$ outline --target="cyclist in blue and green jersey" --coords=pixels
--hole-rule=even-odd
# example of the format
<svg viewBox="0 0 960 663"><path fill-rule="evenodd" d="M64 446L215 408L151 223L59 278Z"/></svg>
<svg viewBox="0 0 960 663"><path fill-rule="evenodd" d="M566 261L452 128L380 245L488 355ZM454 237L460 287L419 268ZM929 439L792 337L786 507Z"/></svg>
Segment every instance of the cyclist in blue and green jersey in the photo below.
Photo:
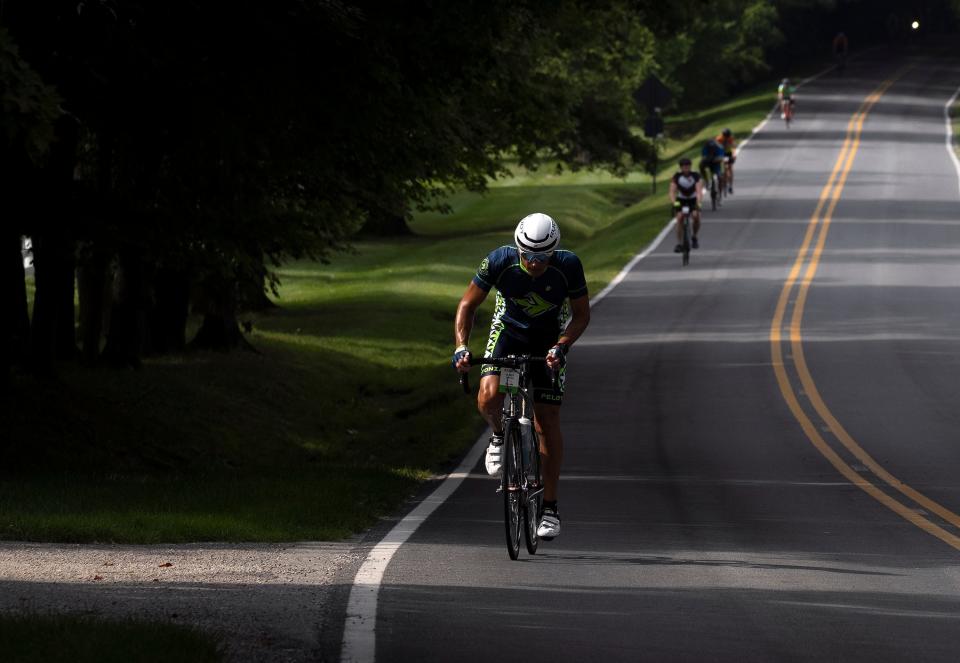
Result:
<svg viewBox="0 0 960 663"><path fill-rule="evenodd" d="M544 503L537 535L548 540L560 533L557 493L563 450L559 418L566 374L565 359L567 353L589 324L590 314L588 293L582 263L573 252L558 249L560 235L558 225L547 214L535 213L521 219L515 231L515 246L503 246L491 252L481 263L458 306L455 323L456 349L453 356L453 366L462 373L469 370L471 354L468 345L476 311L491 289L496 289L496 303L484 357L500 357L523 354L547 357L547 362L533 370L534 424L540 439L544 473ZM485 466L488 474L497 475L501 470L503 437L500 418L503 396L499 391L500 368L484 365L481 369L478 408L493 430L486 452ZM559 372L556 388L548 369Z"/></svg>
<svg viewBox="0 0 960 663"><path fill-rule="evenodd" d="M708 171L716 175L720 179L723 174L723 159L725 152L724 146L717 139L708 139L703 146L701 150L701 157L698 163L698 169L700 176L705 182L709 182Z"/></svg>

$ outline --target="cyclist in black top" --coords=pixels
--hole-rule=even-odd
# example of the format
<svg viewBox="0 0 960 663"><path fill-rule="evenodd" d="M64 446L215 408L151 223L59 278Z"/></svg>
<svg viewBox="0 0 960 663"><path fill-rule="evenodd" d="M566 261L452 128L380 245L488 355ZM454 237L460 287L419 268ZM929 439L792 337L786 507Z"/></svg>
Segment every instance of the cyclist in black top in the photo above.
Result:
<svg viewBox="0 0 960 663"><path fill-rule="evenodd" d="M674 174L671 180L669 195L676 214L678 243L673 250L678 253L682 252L683 230L682 226L683 216L682 209L685 205L691 209L693 222L693 234L691 240L691 248L698 248L698 235L700 227L700 210L703 194L703 182L699 174L691 170L691 161L687 157L679 160L680 171Z"/></svg>

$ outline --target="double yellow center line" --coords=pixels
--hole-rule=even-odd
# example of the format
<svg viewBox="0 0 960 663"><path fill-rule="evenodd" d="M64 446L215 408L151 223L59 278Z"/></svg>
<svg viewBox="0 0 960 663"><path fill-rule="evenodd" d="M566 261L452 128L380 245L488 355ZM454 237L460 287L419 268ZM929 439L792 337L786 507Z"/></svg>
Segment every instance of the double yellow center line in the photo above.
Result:
<svg viewBox="0 0 960 663"><path fill-rule="evenodd" d="M847 125L846 138L829 178L821 193L795 261L779 297L770 331L772 359L777 380L783 397L811 443L844 477L897 514L960 551L960 538L924 515L935 514L948 526L960 527L960 516L921 494L886 471L857 443L835 418L820 396L804 357L801 329L803 313L809 290L817 271L835 209L858 150L863 125L869 112L891 85L905 73L905 68L883 83L867 97ZM789 359L803 389L798 395L785 364L783 347L788 341L790 349ZM838 443L866 469L859 473L834 449ZM813 421L816 416L830 433L835 444L829 443ZM785 322L791 305L789 327ZM905 497L921 508L911 507Z"/></svg>

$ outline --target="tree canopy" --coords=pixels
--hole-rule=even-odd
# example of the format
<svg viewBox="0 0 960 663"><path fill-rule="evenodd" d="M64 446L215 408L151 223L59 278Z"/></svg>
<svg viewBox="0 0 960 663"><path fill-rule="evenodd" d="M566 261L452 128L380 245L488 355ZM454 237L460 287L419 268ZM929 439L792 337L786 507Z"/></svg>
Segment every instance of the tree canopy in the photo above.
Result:
<svg viewBox="0 0 960 663"><path fill-rule="evenodd" d="M0 6L0 120L8 243L26 233L37 240L37 288L34 355L71 354L73 274L80 275L82 340L88 359L95 360L105 332L107 357L134 364L142 352L182 348L187 305L207 315L200 339L214 345L237 343L236 308L264 303L263 287L272 285L271 268L290 257L323 257L343 247L363 225L376 230L399 224L417 208L440 207L450 189L481 190L513 161L531 169L547 162L569 168L602 168L621 175L645 164L654 147L637 132L647 110L637 106L632 94L649 75L656 74L685 106L707 103L758 79L807 31L825 46L839 18L864 2L833 0L717 0L706 7L697 0L519 0L407 0L387 4L362 0L286 0L245 4L200 0L55 0L43 3L9 0ZM4 270L3 306L22 312L22 273ZM101 309L113 306L109 330L100 330ZM104 299L105 283L113 279L115 295Z"/></svg>

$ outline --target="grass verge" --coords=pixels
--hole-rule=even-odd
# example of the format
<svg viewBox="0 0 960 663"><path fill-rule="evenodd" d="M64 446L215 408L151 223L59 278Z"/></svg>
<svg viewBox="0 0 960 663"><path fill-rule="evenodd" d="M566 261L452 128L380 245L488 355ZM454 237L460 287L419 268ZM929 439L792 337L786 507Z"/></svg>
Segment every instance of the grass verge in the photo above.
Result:
<svg viewBox="0 0 960 663"><path fill-rule="evenodd" d="M650 177L636 173L623 180L598 172L522 172L494 184L486 195L463 193L451 197L452 215L421 214L412 222L413 236L389 241L359 241L353 253L338 256L331 264L295 263L283 267L279 308L252 317L250 340L261 353L195 354L146 361L142 372L80 369L66 364L54 381L16 375L2 413L9 432L0 443L0 538L11 540L146 542L209 541L267 541L341 538L366 527L394 509L434 473L448 469L475 437L480 422L472 400L463 396L449 367L455 306L479 262L494 247L511 241L515 221L535 209L553 214L561 224L564 244L583 259L591 292L596 294L661 228L667 215L666 179L680 155L698 152L703 140L728 126L743 137L773 106L773 88L768 85L712 108L670 118L657 196L651 194ZM492 301L478 315L472 347L483 347Z"/></svg>
<svg viewBox="0 0 960 663"><path fill-rule="evenodd" d="M5 615L0 615L0 659L7 663L145 663L175 661L186 663L213 663L225 660L222 649L216 641L194 629L182 626L130 620L120 621L109 621L80 616Z"/></svg>

